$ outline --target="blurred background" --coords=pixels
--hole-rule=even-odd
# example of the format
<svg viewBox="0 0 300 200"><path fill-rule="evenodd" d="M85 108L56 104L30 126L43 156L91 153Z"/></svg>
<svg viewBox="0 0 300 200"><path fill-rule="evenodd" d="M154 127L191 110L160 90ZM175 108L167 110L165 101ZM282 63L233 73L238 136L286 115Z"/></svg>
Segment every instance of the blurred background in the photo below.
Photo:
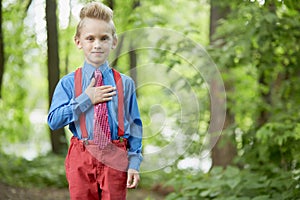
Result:
<svg viewBox="0 0 300 200"><path fill-rule="evenodd" d="M136 84L139 105L144 127L143 146L145 160L141 167L141 182L138 189L129 192L128 199L244 199L300 199L300 193L300 104L300 3L294 0L234 0L230 1L212 0L174 0L170 1L146 0L105 0L104 3L113 9L119 42L110 59L111 66L132 77ZM59 79L84 64L82 52L76 48L73 39L81 8L89 0L0 0L0 158L0 199L68 199L67 183L65 178L64 161L71 135L67 127L56 131L50 131L47 125L47 113L54 89Z"/></svg>

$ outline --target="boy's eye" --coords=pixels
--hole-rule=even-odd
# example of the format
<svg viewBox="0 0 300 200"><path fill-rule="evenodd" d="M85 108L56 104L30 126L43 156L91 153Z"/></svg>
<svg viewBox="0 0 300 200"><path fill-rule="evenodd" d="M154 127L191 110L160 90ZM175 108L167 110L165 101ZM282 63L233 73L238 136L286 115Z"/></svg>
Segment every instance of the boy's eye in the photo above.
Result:
<svg viewBox="0 0 300 200"><path fill-rule="evenodd" d="M91 41L95 39L92 37L87 37L87 40Z"/></svg>
<svg viewBox="0 0 300 200"><path fill-rule="evenodd" d="M107 36L105 36L100 39L104 41L109 39L109 37Z"/></svg>

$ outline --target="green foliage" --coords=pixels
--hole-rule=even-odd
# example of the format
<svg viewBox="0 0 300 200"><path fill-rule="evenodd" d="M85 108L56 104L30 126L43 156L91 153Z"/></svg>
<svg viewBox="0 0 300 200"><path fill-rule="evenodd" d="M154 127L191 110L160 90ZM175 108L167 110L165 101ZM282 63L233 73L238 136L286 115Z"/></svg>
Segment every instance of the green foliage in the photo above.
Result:
<svg viewBox="0 0 300 200"><path fill-rule="evenodd" d="M199 174L183 176L176 176L166 184L173 186L180 183L179 187L175 187L175 191L167 196L166 200L184 199L189 200L207 199L226 200L230 199L234 200L271 199L296 199L300 198L299 183L299 172L288 172L274 166L270 169L265 169L263 166L255 169L248 168L240 169L229 165L224 171L221 167L216 167L206 174L199 173Z"/></svg>
<svg viewBox="0 0 300 200"><path fill-rule="evenodd" d="M230 3L221 2L232 8L228 18L220 21L220 25L214 38L215 42L210 52L214 60L221 70L227 90L228 109L235 119L232 132L236 135L238 154L235 160L241 169L228 166L226 170L216 167L206 174L189 174L186 179L181 175L171 180L168 184L175 187L176 191L169 195L167 199L300 199L299 186L300 143L299 138L299 111L300 92L299 88L300 56L299 35L300 22L299 7L290 1L269 1L263 4L256 1L234 1Z"/></svg>
<svg viewBox="0 0 300 200"><path fill-rule="evenodd" d="M25 4L22 0L18 3L6 4L3 8L3 16L4 20L2 25L3 29L4 40L5 46L4 50L5 54L5 71L2 88L3 88L2 99L0 99L0 111L1 109L0 118L0 136L10 142L14 142L26 139L28 136L31 130L28 116L29 108L32 104L27 99L28 92L26 86L27 88L26 70L28 66L25 61L32 59L31 54L35 47L36 46L32 43L33 35L29 34L24 34L25 30L23 19L26 15L25 8ZM32 49L26 52L25 49ZM14 130L20 130L18 133Z"/></svg>
<svg viewBox="0 0 300 200"><path fill-rule="evenodd" d="M11 185L23 187L46 187L50 186L57 187L67 187L67 182L65 177L64 160L65 158L50 154L45 156L36 158L32 161L28 161L22 158L12 156L1 153L0 170L0 181Z"/></svg>
<svg viewBox="0 0 300 200"><path fill-rule="evenodd" d="M154 1L140 0L140 6L135 8L135 10L127 9L132 5L132 1L116 1L117 8L115 11L116 15L117 27L121 27L121 31L128 30L133 28L150 27L166 27L174 30L184 34L193 39L200 42L202 44L208 44L209 21L209 17L207 13L209 9L209 5L207 4L206 0L196 1L195 0L189 1L176 0L172 1ZM179 12L184 10L188 10L189 14L187 16L186 12ZM196 20L201 18L201 21Z"/></svg>
<svg viewBox="0 0 300 200"><path fill-rule="evenodd" d="M298 131L299 115L296 111L299 108L300 92L298 75L300 70L299 53L300 45L296 42L300 37L299 31L295 31L300 28L299 8L290 5L290 1L285 2L269 1L264 4L256 2L243 1L239 3L235 2L228 5L233 8L233 5L239 9L233 9L226 20L222 20L215 36L216 42L212 48L211 53L216 63L224 71L226 71L224 80L227 81L230 89L227 93L229 109L235 117L237 130L242 130L242 142L239 154L243 156L242 160L246 163L252 163L261 162L265 164L273 163L279 167L283 167L291 170L299 167L299 135Z"/></svg>
<svg viewBox="0 0 300 200"><path fill-rule="evenodd" d="M244 140L254 141L254 144L250 145L245 145L244 149L245 153L243 155L239 160L243 163L259 163L263 165L273 164L286 170L292 170L299 169L300 156L299 123L299 119L294 116L287 116L283 114L278 114L281 118L280 120L266 123L256 131L253 137L249 135L244 135Z"/></svg>

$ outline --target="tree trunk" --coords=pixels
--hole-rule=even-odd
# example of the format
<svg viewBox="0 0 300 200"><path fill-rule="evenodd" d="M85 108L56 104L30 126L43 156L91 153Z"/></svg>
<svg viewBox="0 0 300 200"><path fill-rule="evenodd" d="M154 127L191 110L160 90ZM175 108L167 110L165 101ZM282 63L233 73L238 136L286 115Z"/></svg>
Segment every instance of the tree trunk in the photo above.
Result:
<svg viewBox="0 0 300 200"><path fill-rule="evenodd" d="M262 86L269 89L267 92L265 91L260 90L260 95L262 100L265 105L264 107L263 105L259 113L259 115L257 121L257 129L258 129L265 124L269 120L270 116L270 112L268 108L268 107L272 107L272 90L274 89L272 84L270 84L267 80L267 74L269 73L264 70L260 70L260 72L258 78L258 84ZM269 11L275 14L276 12L276 6L274 2L268 2L267 5ZM269 58L270 57L267 58L263 56L262 58L262 62L260 63L268 63L269 67L273 65L273 57ZM275 83L279 84L279 82L276 82L278 81L282 78L281 77L277 77L278 79ZM261 51L260 54L264 56L264 52L260 50ZM275 86L278 87L280 86Z"/></svg>
<svg viewBox="0 0 300 200"><path fill-rule="evenodd" d="M0 100L2 97L2 89L3 83L4 67L5 62L4 59L5 61L4 50L4 43L2 27L2 0L0 0Z"/></svg>
<svg viewBox="0 0 300 200"><path fill-rule="evenodd" d="M65 46L66 50L65 65L65 70L64 74L68 74L69 72L69 60L70 50L69 50L71 45L71 41L69 39L66 43L66 48ZM67 28L68 30L71 24L72 18L72 5L71 0L69 0L69 8L70 6L69 16Z"/></svg>
<svg viewBox="0 0 300 200"><path fill-rule="evenodd" d="M118 44L115 50L114 49L115 53L114 55L116 56L113 58L112 64L111 62L111 67L115 68L116 67L117 67L119 56L120 56L123 45L124 39L124 34L122 35L118 38Z"/></svg>
<svg viewBox="0 0 300 200"><path fill-rule="evenodd" d="M130 47L129 55L130 69L130 77L135 81L133 82L137 83L137 69L136 71L137 63L137 55L135 49L131 44Z"/></svg>
<svg viewBox="0 0 300 200"><path fill-rule="evenodd" d="M131 40L130 42L129 49L129 53L130 77L135 81L133 82L137 83L137 73L136 69L137 65L137 55L134 46L133 47ZM112 67L117 67L118 59L118 58L120 55L123 44L124 39L124 35L122 35L119 39L118 45L115 51L116 51L115 55L116 55L112 63L111 64ZM132 3L132 11L134 11L139 5L140 7L140 0L134 0ZM105 0L106 4L112 9L116 8L115 7L115 2L112 0Z"/></svg>
<svg viewBox="0 0 300 200"><path fill-rule="evenodd" d="M234 134L230 133L231 130L225 130L231 127L234 122L234 116L231 114L229 109L227 107L226 112L226 117L223 129L224 130L214 130L213 126L210 131L211 131L211 142L214 146L212 149L212 166L221 166L225 167L232 163L234 157L236 156L237 152L235 144L233 143L234 139ZM226 17L230 10L227 8L222 8L218 6L218 0L211 0L211 4L210 27L210 42L212 45L214 41L213 36L216 30L218 20ZM210 103L214 106L222 105L222 100L218 99L219 93L221 92L217 85L215 80L212 80L211 89L212 102ZM228 93L228 91L232 90L225 81L225 89ZM214 113L212 109L211 115L215 118L217 118L217 113ZM214 133L218 132L222 131L222 135L214 135Z"/></svg>
<svg viewBox="0 0 300 200"><path fill-rule="evenodd" d="M114 9L114 1L112 0L106 0L105 2L107 6L111 8L113 11Z"/></svg>
<svg viewBox="0 0 300 200"><path fill-rule="evenodd" d="M130 45L129 49L130 48L129 54L130 68L130 75L132 79L133 79L136 84L137 84L137 56L135 48L132 41L131 41ZM140 6L140 0L134 0L132 4L132 9L133 11L138 7ZM138 97L138 94L136 90L136 94Z"/></svg>
<svg viewBox="0 0 300 200"><path fill-rule="evenodd" d="M55 89L55 87L59 80L60 75L59 68L58 44L57 22L56 11L56 0L46 0L46 12L47 34L48 56L47 64L48 62L48 80L49 88L48 86L49 98L49 106ZM55 131L50 130L51 134L50 136L51 140L52 148L53 153L58 154L63 154L66 152L67 146L65 132L63 128Z"/></svg>
<svg viewBox="0 0 300 200"><path fill-rule="evenodd" d="M258 116L257 123L257 129L258 129L262 126L268 121L269 117L270 116L269 111L266 107L267 106L263 106L260 111ZM271 92L272 88L271 88L267 91L269 92L264 92L260 91L260 95L263 102L267 105L271 105L272 104L272 100ZM258 79L259 85L262 85L267 88L268 86L269 88L268 84L265 79L265 73L264 71L259 75Z"/></svg>

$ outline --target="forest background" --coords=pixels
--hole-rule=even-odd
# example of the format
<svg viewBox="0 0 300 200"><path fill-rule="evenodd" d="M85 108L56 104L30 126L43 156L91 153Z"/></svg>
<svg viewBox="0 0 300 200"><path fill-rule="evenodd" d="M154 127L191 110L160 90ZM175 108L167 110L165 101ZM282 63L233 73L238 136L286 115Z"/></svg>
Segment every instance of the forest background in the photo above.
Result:
<svg viewBox="0 0 300 200"><path fill-rule="evenodd" d="M211 0L180 0L164 1L128 0L124 1L107 0L103 2L114 10L119 41L119 45L110 59L111 65L134 79L137 87L138 100L144 126L143 146L145 159L141 169L142 182L140 188L160 192L167 199L300 199L300 122L299 104L300 100L300 3L296 0L235 0L231 1ZM46 123L46 118L50 99L57 81L63 76L73 71L82 64L82 54L74 45L73 38L80 8L89 1L79 0L25 0L1 0L0 31L0 134L1 138L0 183L19 187L40 188L54 187L67 188L63 163L71 133L66 128L51 132Z"/></svg>

